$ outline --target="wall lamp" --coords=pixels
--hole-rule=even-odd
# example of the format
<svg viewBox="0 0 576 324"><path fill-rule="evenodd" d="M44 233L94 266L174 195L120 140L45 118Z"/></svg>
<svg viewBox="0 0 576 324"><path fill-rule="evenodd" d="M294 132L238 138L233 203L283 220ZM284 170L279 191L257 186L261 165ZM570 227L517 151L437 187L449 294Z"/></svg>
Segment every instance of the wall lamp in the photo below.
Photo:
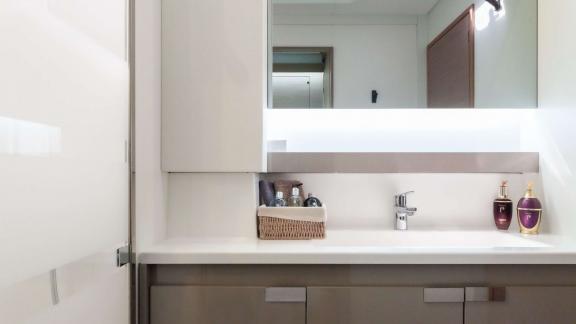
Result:
<svg viewBox="0 0 576 324"><path fill-rule="evenodd" d="M489 3L494 7L496 11L498 11L502 10L503 6L502 5L502 0L485 0Z"/></svg>

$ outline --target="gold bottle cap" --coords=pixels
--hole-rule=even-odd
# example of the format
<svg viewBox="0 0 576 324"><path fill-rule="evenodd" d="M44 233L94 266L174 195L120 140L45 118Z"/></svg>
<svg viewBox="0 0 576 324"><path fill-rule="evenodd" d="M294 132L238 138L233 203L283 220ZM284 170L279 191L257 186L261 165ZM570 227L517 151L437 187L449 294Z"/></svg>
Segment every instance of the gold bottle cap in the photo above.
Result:
<svg viewBox="0 0 576 324"><path fill-rule="evenodd" d="M533 191L534 184L533 182L529 182L528 185L524 198L535 198Z"/></svg>
<svg viewBox="0 0 576 324"><path fill-rule="evenodd" d="M506 181L502 181L500 188L500 192L499 199L507 199L508 197L508 181L504 180Z"/></svg>

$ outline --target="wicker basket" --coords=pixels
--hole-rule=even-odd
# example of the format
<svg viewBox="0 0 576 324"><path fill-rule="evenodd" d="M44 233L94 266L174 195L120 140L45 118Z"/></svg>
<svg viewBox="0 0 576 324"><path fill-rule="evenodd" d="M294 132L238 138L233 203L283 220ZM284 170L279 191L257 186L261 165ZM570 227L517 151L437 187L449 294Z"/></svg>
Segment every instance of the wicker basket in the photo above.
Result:
<svg viewBox="0 0 576 324"><path fill-rule="evenodd" d="M322 239L325 237L326 207L312 208L302 208L298 207L276 208L262 206L258 208L258 228L259 238L263 240L299 240Z"/></svg>

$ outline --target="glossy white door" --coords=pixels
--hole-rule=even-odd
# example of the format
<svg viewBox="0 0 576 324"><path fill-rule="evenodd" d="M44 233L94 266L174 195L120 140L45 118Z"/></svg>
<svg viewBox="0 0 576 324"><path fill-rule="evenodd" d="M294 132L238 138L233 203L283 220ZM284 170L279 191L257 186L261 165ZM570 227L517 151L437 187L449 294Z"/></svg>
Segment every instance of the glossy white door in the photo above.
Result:
<svg viewBox="0 0 576 324"><path fill-rule="evenodd" d="M84 305L76 305L75 309L95 310L87 304L97 302L104 311L109 306L112 313L96 312L90 316L90 321L105 323L126 323L128 316L128 269L114 270L114 249L128 241L129 167L126 150L129 131L128 0L0 0L0 255L2 262L0 269L0 313L3 305L14 304L16 295L23 297L35 290L34 297L42 299L37 305L44 305L44 293L54 301L50 291L44 289L49 271L57 269L56 280L62 290L69 285L79 288L61 296L59 312L63 312L66 303L86 301ZM33 318L42 323L62 323L78 321L72 314L47 315L45 308L41 307L12 316L13 323L28 322ZM125 301L126 309L117 310L118 298ZM96 287L108 293L96 292ZM85 266L75 266L79 262Z"/></svg>

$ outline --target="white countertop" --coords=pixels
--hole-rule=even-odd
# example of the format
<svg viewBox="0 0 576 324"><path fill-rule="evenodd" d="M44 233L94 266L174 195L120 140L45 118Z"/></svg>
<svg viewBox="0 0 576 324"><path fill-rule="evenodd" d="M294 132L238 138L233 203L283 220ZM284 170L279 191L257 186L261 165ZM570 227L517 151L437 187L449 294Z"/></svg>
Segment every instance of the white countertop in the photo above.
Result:
<svg viewBox="0 0 576 324"><path fill-rule="evenodd" d="M576 242L570 242L560 237L550 235L526 236L506 232L490 231L379 231L344 230L340 231L328 231L326 239L306 241L262 241L255 238L224 238L202 239L176 238L166 240L139 253L139 262L146 264L576 264Z"/></svg>

